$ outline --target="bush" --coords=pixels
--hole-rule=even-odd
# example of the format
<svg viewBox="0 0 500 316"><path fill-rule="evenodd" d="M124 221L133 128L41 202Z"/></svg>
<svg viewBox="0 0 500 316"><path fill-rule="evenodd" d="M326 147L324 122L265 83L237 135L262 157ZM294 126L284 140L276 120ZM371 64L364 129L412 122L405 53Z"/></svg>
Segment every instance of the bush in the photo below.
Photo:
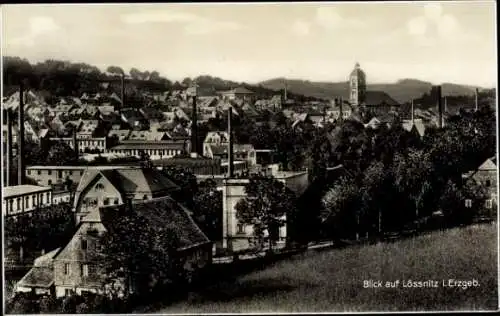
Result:
<svg viewBox="0 0 500 316"><path fill-rule="evenodd" d="M89 305L84 302L82 302L76 306L76 313L78 314L82 314L95 313L95 311L91 311Z"/></svg>

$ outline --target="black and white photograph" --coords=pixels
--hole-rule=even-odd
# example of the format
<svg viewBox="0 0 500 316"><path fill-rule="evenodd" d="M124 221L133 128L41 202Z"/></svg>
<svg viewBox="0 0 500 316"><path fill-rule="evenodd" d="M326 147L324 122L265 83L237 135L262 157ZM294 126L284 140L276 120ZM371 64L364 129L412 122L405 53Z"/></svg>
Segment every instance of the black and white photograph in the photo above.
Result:
<svg viewBox="0 0 500 316"><path fill-rule="evenodd" d="M499 311L497 38L496 1L470 1L235 2L6 4L1 6L2 229L3 314L268 314L447 312Z"/></svg>

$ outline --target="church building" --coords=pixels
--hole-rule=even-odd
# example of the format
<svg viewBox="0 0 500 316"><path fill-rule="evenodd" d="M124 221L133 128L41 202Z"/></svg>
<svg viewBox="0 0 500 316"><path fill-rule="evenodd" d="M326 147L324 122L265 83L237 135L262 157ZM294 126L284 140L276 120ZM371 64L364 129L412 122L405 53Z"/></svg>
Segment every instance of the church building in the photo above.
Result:
<svg viewBox="0 0 500 316"><path fill-rule="evenodd" d="M384 91L367 90L366 79L366 74L361 68L359 63L356 63L354 68L349 77L349 104L355 109L363 108L366 110L370 110L374 112L378 115L381 114L385 114L398 107L399 103L396 101Z"/></svg>

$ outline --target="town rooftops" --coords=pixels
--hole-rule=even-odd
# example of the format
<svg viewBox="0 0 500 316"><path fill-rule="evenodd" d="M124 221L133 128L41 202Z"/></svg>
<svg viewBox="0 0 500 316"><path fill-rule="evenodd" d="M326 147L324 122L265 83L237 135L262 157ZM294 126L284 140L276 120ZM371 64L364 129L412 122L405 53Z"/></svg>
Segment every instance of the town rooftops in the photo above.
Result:
<svg viewBox="0 0 500 316"><path fill-rule="evenodd" d="M14 186L9 186L3 187L3 198L7 198L25 195L27 194L31 194L39 192L43 192L51 190L51 187L38 186L34 185L18 185Z"/></svg>
<svg viewBox="0 0 500 316"><path fill-rule="evenodd" d="M251 91L244 87L237 87L237 88L229 90L230 91L224 91L221 93L226 94L233 94L231 93L238 94L251 94L255 93Z"/></svg>
<svg viewBox="0 0 500 316"><path fill-rule="evenodd" d="M132 166L127 166L127 167L120 165L113 165L91 166L84 165L80 166L44 166L37 165L33 166L26 166L27 170L76 170L97 169L106 169L127 168L138 168L140 167Z"/></svg>
<svg viewBox="0 0 500 316"><path fill-rule="evenodd" d="M151 227L156 227L160 230L167 228L171 228L177 233L178 241L177 247L179 251L184 250L212 243L195 223L189 214L189 210L168 196L145 201L134 201L130 204L116 205L104 207L100 208L100 215L102 223L106 229L113 229L113 225L116 223L115 216L137 216L141 217L148 222Z"/></svg>
<svg viewBox="0 0 500 316"><path fill-rule="evenodd" d="M365 104L369 106L377 106L381 105L396 106L398 105L398 102L396 101L385 92L383 91L366 91L365 100Z"/></svg>
<svg viewBox="0 0 500 316"><path fill-rule="evenodd" d="M110 149L111 151L122 150L141 150L170 149L181 150L185 149L186 145L184 142L180 141L181 142L171 141L128 141L124 140L123 143L113 147Z"/></svg>

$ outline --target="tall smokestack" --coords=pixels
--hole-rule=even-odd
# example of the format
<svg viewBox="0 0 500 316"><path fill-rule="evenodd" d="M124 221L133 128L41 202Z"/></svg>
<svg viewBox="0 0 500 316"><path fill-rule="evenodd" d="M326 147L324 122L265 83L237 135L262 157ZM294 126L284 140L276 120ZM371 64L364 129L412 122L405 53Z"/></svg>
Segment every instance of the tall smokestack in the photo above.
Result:
<svg viewBox="0 0 500 316"><path fill-rule="evenodd" d="M10 109L6 109L7 129L7 146L6 151L7 149L6 170L7 168L6 177L6 186L9 186L13 184L13 181L11 176L13 160L13 135L12 131L13 127L13 123L12 121L13 119L12 114Z"/></svg>
<svg viewBox="0 0 500 316"><path fill-rule="evenodd" d="M443 113L442 94L442 90L441 86L437 86L436 88L437 92L438 114L439 116L438 119L438 124L439 128L442 128L443 126Z"/></svg>
<svg viewBox="0 0 500 316"><path fill-rule="evenodd" d="M478 88L476 88L475 91L475 111L478 111Z"/></svg>
<svg viewBox="0 0 500 316"><path fill-rule="evenodd" d="M228 143L228 177L231 178L234 176L234 156L233 145L234 139L233 141L232 122L232 107L229 107L228 110L228 128L227 126L228 132L228 138L229 136Z"/></svg>
<svg viewBox="0 0 500 316"><path fill-rule="evenodd" d="M412 98L411 103L411 120L413 126L414 124L414 101Z"/></svg>
<svg viewBox="0 0 500 316"><path fill-rule="evenodd" d="M74 152L76 160L78 160L79 156L79 146L77 138L77 133L76 129L73 129L73 136Z"/></svg>
<svg viewBox="0 0 500 316"><path fill-rule="evenodd" d="M125 76L123 73L121 76L121 93L120 98L121 96L121 109L120 107L119 111L125 107L124 103L125 91L125 82L124 78Z"/></svg>
<svg viewBox="0 0 500 316"><path fill-rule="evenodd" d="M287 99L287 83L285 78L284 80L284 100L286 103Z"/></svg>
<svg viewBox="0 0 500 316"><path fill-rule="evenodd" d="M339 120L342 124L343 120L343 99L341 96L339 99Z"/></svg>
<svg viewBox="0 0 500 316"><path fill-rule="evenodd" d="M447 98L448 97L444 96L444 113L448 113L447 102Z"/></svg>
<svg viewBox="0 0 500 316"><path fill-rule="evenodd" d="M17 137L18 143L18 148L17 152L18 158L18 185L21 185L25 183L25 177L24 154L24 83L21 83L20 86L19 103L19 107L18 124L19 132Z"/></svg>
<svg viewBox="0 0 500 316"><path fill-rule="evenodd" d="M198 147L197 126L197 90L195 85L194 90L192 104L192 111L191 138L191 157L196 158L198 155Z"/></svg>

